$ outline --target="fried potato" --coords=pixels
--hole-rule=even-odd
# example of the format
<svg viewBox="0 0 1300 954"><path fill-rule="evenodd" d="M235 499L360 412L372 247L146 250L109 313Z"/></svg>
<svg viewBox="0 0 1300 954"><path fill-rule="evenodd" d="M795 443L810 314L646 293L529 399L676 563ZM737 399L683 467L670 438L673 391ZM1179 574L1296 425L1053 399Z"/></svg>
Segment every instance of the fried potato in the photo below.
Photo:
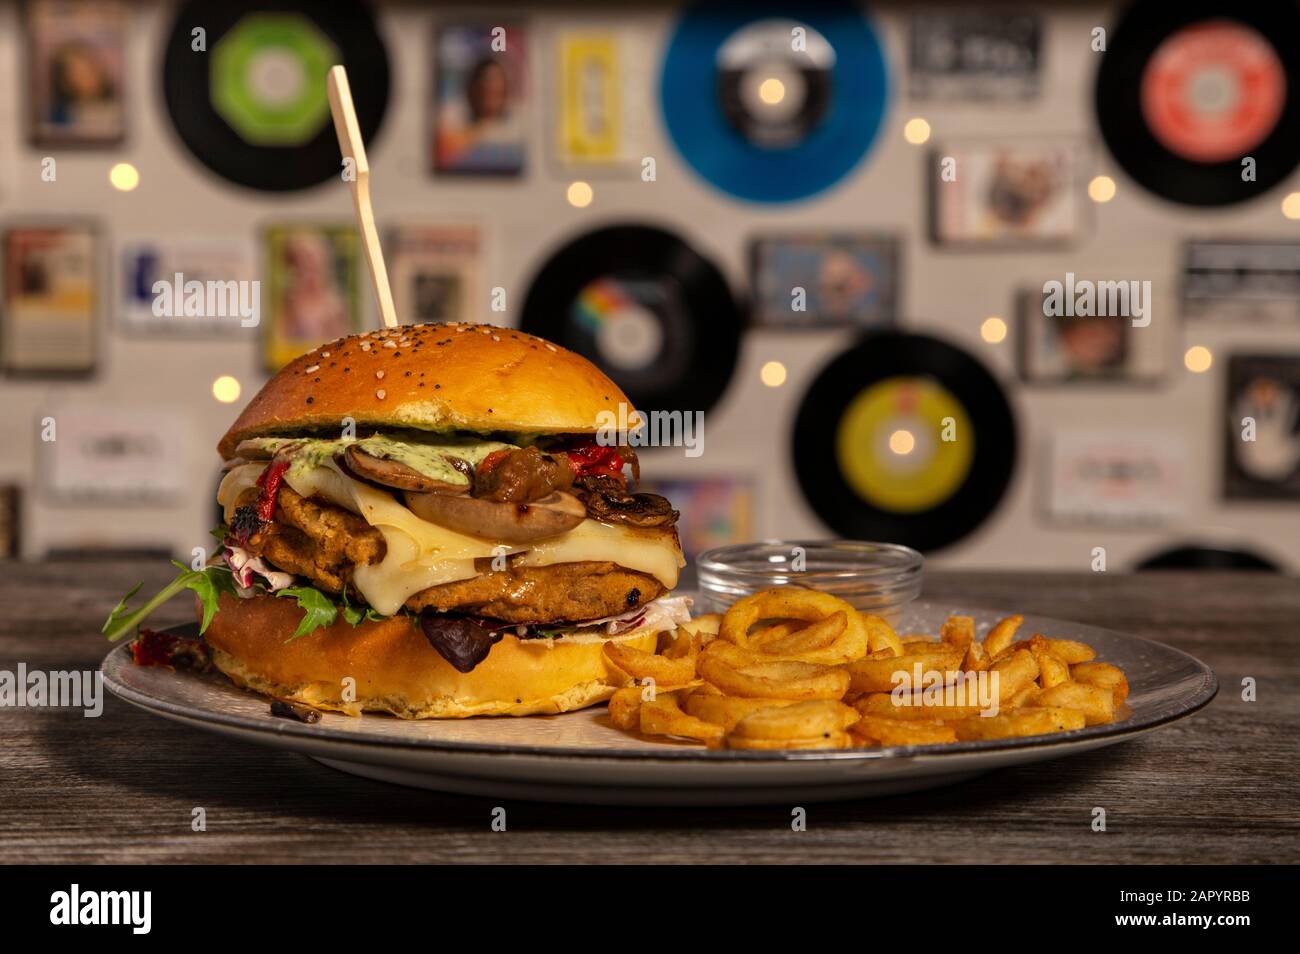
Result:
<svg viewBox="0 0 1300 954"><path fill-rule="evenodd" d="M818 736L800 739L759 739L728 735L725 740L725 746L730 749L749 750L825 749L849 748L852 744L848 732L838 731L825 736Z"/></svg>
<svg viewBox="0 0 1300 954"><path fill-rule="evenodd" d="M817 621L798 626L791 623L781 624L781 628L787 631L783 634L779 633L766 639L758 646L751 639L751 646L765 653L777 655L812 650L823 649L831 645L844 633L847 622L847 616L843 610Z"/></svg>
<svg viewBox="0 0 1300 954"><path fill-rule="evenodd" d="M1086 723L1084 714L1073 708L1027 707L1011 711L1005 711L990 717L976 716L961 720L953 724L958 741L970 741L1030 736L1083 728Z"/></svg>
<svg viewBox="0 0 1300 954"><path fill-rule="evenodd" d="M737 668L712 655L706 654L700 657L699 670L703 678L728 694L747 698L806 699L841 699L849 687L850 677L844 669L786 660L752 664Z"/></svg>
<svg viewBox="0 0 1300 954"><path fill-rule="evenodd" d="M625 731L636 731L640 725L640 710L643 703L643 687L636 686L617 689L608 702L608 714L614 726Z"/></svg>
<svg viewBox="0 0 1300 954"><path fill-rule="evenodd" d="M735 603L724 613L719 633L720 638L743 647L749 646L749 631L758 621L766 619L818 621L842 611L855 620L860 628L861 622L855 609L845 601L826 593L792 586L766 589L742 598Z"/></svg>
<svg viewBox="0 0 1300 954"><path fill-rule="evenodd" d="M998 673L998 691L1000 704L1006 705L1021 690L1033 683L1039 673L1039 667L1032 653L1025 649L1018 650L993 663L989 669L990 673Z"/></svg>
<svg viewBox="0 0 1300 954"><path fill-rule="evenodd" d="M975 629L973 616L950 616L941 627L940 636L942 642L959 647L964 651L974 640Z"/></svg>
<svg viewBox="0 0 1300 954"><path fill-rule="evenodd" d="M1037 693L1034 700L1036 706L1069 708L1082 712L1088 725L1108 724L1114 720L1114 697L1111 689L1074 682L1066 682Z"/></svg>
<svg viewBox="0 0 1300 954"><path fill-rule="evenodd" d="M978 706L956 705L925 705L919 696L903 697L911 700L911 704L898 704L891 693L871 693L862 696L853 702L854 707L865 716L873 716L896 720L915 721L950 721L979 715L982 709Z"/></svg>
<svg viewBox="0 0 1300 954"><path fill-rule="evenodd" d="M1047 647L1052 653L1068 665L1078 664L1093 661L1096 656L1095 650L1087 644L1073 640L1042 637L1046 642ZM1036 639L1042 634L1035 634Z"/></svg>
<svg viewBox="0 0 1300 954"><path fill-rule="evenodd" d="M881 617L873 614L859 613L868 637L868 650L872 655L889 649L894 656L900 656L904 654L903 645L895 631L888 621Z"/></svg>
<svg viewBox="0 0 1300 954"><path fill-rule="evenodd" d="M860 719L859 713L851 707L832 700L811 700L778 707L770 706L759 708L742 717L729 732L729 736L751 739L802 739L821 735L828 736L846 729Z"/></svg>
<svg viewBox="0 0 1300 954"><path fill-rule="evenodd" d="M639 712L639 727L642 734L671 736L696 740L717 745L725 734L721 726L690 716L682 711L673 693L658 693L654 699L642 703Z"/></svg>
<svg viewBox="0 0 1300 954"><path fill-rule="evenodd" d="M1123 705L1129 693L1129 685L1123 672L1111 664L1095 662L1086 662L1070 666L1071 677L1077 682L1111 690L1115 708Z"/></svg>
<svg viewBox="0 0 1300 954"><path fill-rule="evenodd" d="M807 621L799 620L782 620L765 625L760 625L749 634L749 648L762 650L771 642L782 639L802 629L808 625ZM833 637L826 642L833 641Z"/></svg>
<svg viewBox="0 0 1300 954"><path fill-rule="evenodd" d="M1050 650L1048 642L1045 638L1036 635L1028 642L1028 647L1039 667L1039 684L1044 689L1049 689L1057 685L1070 681L1070 671L1068 666Z"/></svg>
<svg viewBox="0 0 1300 954"><path fill-rule="evenodd" d="M679 631L684 630L692 635L700 636L703 643L708 643L717 636L721 623L722 615L717 613L707 613L696 617L678 626Z"/></svg>
<svg viewBox="0 0 1300 954"><path fill-rule="evenodd" d="M961 667L964 671L979 672L988 669L991 664L991 660L982 644L978 642L972 642L969 646Z"/></svg>
<svg viewBox="0 0 1300 954"><path fill-rule="evenodd" d="M742 718L759 709L790 706L798 704L796 700L753 698L746 698L723 695L715 687L709 686L713 693L707 693L702 691L694 692L687 696L681 705L685 712L697 718L722 726L725 732L729 733Z"/></svg>
<svg viewBox="0 0 1300 954"><path fill-rule="evenodd" d="M1023 622L1023 615L1015 614L1001 620L993 626L984 641L984 649L990 658L996 657L1012 643L1016 634Z"/></svg>
<svg viewBox="0 0 1300 954"><path fill-rule="evenodd" d="M956 678L964 650L960 647L931 642L931 652L915 653L883 659L860 659L845 666L851 677L851 687L856 692L889 692L898 682L895 678L895 673L904 672L910 679L916 666L920 664L922 673L937 671L945 674L945 683Z"/></svg>
<svg viewBox="0 0 1300 954"><path fill-rule="evenodd" d="M864 715L859 722L854 724L849 730L852 735L869 739L884 746L937 744L954 742L958 739L952 726L936 719L894 719L873 715Z"/></svg>
<svg viewBox="0 0 1300 954"><path fill-rule="evenodd" d="M681 655L675 656L654 654L613 642L606 642L603 647L604 656L611 664L637 681L651 679L658 685L664 687L689 683L696 677L696 662L700 649L699 637L683 634L673 646Z"/></svg>

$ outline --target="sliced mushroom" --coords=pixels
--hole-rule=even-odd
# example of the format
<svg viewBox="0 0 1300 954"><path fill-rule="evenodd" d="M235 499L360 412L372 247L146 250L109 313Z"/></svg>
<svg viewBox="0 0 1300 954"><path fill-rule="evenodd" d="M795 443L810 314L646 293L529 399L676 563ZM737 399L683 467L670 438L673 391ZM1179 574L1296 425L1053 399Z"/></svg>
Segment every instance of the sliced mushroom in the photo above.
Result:
<svg viewBox="0 0 1300 954"><path fill-rule="evenodd" d="M452 530L502 543L522 543L558 535L574 528L586 517L586 507L573 495L557 491L539 500L526 503L497 502L479 498L438 494L406 493L404 497L408 507L420 518Z"/></svg>
<svg viewBox="0 0 1300 954"><path fill-rule="evenodd" d="M427 476L405 464L391 459L378 457L365 452L352 445L345 450L344 457L348 469L361 478L398 489L433 494L463 494L468 492L470 486L441 481Z"/></svg>

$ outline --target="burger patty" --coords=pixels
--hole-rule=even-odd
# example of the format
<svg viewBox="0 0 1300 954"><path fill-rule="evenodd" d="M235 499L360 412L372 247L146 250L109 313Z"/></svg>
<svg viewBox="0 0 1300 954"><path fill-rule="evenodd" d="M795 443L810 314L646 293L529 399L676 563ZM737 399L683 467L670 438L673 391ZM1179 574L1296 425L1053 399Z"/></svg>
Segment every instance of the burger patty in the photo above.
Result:
<svg viewBox="0 0 1300 954"><path fill-rule="evenodd" d="M404 605L410 609L481 616L512 623L580 621L619 615L656 599L666 588L654 577L605 561L585 561L547 566L514 566L467 579L430 587L411 596ZM249 537L244 547L277 568L306 578L319 588L337 594L352 583L354 566L381 562L387 550L382 534L354 513L330 503L302 497L286 485L279 490L274 520ZM248 488L236 503L237 507L251 505L256 500L257 488Z"/></svg>
<svg viewBox="0 0 1300 954"><path fill-rule="evenodd" d="M609 561L585 561L544 566L519 566L429 588L414 595L406 602L406 607L416 610L428 608L440 612L460 612L515 623L543 623L590 620L619 615L641 606L663 594L664 586L652 576L627 569Z"/></svg>

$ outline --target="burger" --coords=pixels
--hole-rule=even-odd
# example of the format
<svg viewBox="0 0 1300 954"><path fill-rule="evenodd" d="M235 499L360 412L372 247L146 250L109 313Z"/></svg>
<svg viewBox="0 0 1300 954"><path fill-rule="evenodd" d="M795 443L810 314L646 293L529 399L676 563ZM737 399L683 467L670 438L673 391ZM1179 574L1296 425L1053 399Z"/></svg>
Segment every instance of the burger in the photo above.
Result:
<svg viewBox="0 0 1300 954"><path fill-rule="evenodd" d="M635 453L607 422L628 417L629 403L618 387L584 358L537 337L496 326L451 323L408 326L339 338L286 365L255 397L217 444L225 472L218 491L220 553L199 569L184 567L173 584L137 611L120 602L104 628L112 639L134 630L148 612L175 593L193 589L211 663L240 686L284 701L355 714L375 710L411 719L563 712L606 700L625 677L608 665L603 646L612 641L653 652L658 633L686 620L688 600L671 595L683 560L675 525L678 514L662 496L634 492L640 469Z"/></svg>

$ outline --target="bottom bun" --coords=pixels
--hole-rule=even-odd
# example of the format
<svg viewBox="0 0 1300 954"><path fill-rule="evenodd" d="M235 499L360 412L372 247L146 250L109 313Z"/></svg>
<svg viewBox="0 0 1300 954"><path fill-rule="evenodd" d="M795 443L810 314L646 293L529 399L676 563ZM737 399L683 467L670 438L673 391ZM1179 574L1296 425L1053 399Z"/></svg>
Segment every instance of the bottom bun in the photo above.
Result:
<svg viewBox="0 0 1300 954"><path fill-rule="evenodd" d="M270 696L300 702L313 707L358 715L365 711L387 712L406 719L455 718L484 715L553 714L582 708L607 700L627 677L606 663L602 647L607 640L653 653L658 631L644 628L608 638L521 639L508 635L495 644L485 660L469 673L458 672L432 647L413 618L404 615L352 626L344 620L288 642L303 613L293 601L261 594L245 600L225 593L204 637L214 649L214 662L236 685ZM354 690L344 699L346 678L354 679Z"/></svg>

